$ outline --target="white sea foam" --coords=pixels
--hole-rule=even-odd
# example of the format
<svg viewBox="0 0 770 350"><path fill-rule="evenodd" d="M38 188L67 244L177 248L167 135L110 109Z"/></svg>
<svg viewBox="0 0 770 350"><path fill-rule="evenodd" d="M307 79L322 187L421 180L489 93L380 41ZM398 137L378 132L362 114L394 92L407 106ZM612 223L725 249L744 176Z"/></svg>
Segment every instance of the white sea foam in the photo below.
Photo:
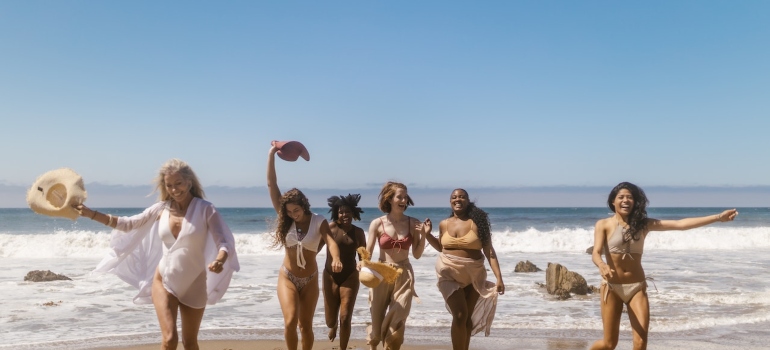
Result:
<svg viewBox="0 0 770 350"><path fill-rule="evenodd" d="M71 231L58 230L53 233L25 234L0 234L0 257L13 258L55 258L59 257L96 258L103 256L109 249L110 234L106 232L85 231L81 230ZM758 227L746 228L726 227L722 228L712 226L685 231L651 232L645 243L646 249L663 250L734 250L764 248L770 248L770 227ZM580 252L593 245L593 230L582 228L566 228L543 231L530 228L523 231L492 232L495 249L499 252ZM271 233L238 233L234 235L239 255L283 255L283 250L271 248Z"/></svg>

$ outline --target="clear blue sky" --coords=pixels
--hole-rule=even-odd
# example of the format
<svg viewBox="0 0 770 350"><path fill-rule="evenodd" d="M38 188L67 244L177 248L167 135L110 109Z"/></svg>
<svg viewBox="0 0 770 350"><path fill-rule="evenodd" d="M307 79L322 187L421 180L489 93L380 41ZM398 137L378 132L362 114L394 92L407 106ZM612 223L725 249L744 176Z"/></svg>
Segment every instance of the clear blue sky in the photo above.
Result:
<svg viewBox="0 0 770 350"><path fill-rule="evenodd" d="M278 164L280 187L321 188L377 187L389 179L423 187L612 186L623 180L646 186L770 186L770 136L770 1L505 1L493 2L421 1L121 1L0 1L0 184L27 186L44 171L64 166L77 170L88 183L147 185L163 161L176 156L191 163L205 186L264 186L266 156L270 140L301 140L310 149L311 161Z"/></svg>

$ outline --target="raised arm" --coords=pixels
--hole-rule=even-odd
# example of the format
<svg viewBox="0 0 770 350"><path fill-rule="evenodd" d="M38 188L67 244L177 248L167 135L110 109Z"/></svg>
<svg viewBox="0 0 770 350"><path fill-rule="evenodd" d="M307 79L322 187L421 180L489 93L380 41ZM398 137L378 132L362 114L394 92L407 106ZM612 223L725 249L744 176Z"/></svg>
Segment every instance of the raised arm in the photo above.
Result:
<svg viewBox="0 0 770 350"><path fill-rule="evenodd" d="M490 239L490 241L483 245L482 249L484 254L487 258L490 266L497 280L496 285L497 290L498 294L502 295L505 291L505 287L502 276L496 252Z"/></svg>
<svg viewBox="0 0 770 350"><path fill-rule="evenodd" d="M594 245L592 253L592 260L599 270L601 275L604 279L613 278L614 270L610 269L609 265L603 261L601 256L604 249L604 245L606 234L604 227L604 219L597 221L595 226L594 241Z"/></svg>
<svg viewBox="0 0 770 350"><path fill-rule="evenodd" d="M425 248L425 244L426 236L431 234L432 227L432 223L428 217L423 223L413 217L409 219L415 221L415 225L410 225L414 233L418 234L417 239L412 246L412 252L415 259L419 259L422 255Z"/></svg>
<svg viewBox="0 0 770 350"><path fill-rule="evenodd" d="M267 171L267 185L271 200L275 210L278 214L280 211L280 203L281 193L278 187L277 181L277 177L275 169L275 155L279 148L272 146L269 152L268 158Z"/></svg>
<svg viewBox="0 0 770 350"><path fill-rule="evenodd" d="M733 221L738 214L737 209L729 209L717 214L702 217L688 218L677 220L666 220L648 219L648 223L647 227L649 231L685 230L703 226L717 222Z"/></svg>
<svg viewBox="0 0 770 350"><path fill-rule="evenodd" d="M443 247L440 242L441 237L442 233L446 230L442 230L442 226L446 228L446 220L442 220L439 224L439 236L437 237L434 236L430 233L426 235L426 240L433 248L439 252L443 252Z"/></svg>

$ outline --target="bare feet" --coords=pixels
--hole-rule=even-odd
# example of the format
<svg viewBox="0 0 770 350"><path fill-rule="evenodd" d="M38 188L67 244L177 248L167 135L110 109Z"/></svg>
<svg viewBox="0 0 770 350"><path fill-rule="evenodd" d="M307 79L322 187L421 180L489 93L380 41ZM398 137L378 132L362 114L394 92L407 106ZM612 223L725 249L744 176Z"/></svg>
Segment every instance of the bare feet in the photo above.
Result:
<svg viewBox="0 0 770 350"><path fill-rule="evenodd" d="M332 328L331 327L328 333L328 336L329 340L333 342L336 338L337 328L336 326Z"/></svg>

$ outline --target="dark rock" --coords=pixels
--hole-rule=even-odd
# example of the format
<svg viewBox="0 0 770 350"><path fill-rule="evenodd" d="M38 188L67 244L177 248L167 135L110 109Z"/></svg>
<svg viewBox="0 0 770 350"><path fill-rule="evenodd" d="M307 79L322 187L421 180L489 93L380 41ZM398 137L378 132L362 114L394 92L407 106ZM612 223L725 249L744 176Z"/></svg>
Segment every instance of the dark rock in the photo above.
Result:
<svg viewBox="0 0 770 350"><path fill-rule="evenodd" d="M589 293L589 288L585 279L577 273L569 271L567 268L559 264L553 263L549 263L546 272L546 286L548 293L554 295L563 294L563 291L580 295L585 295Z"/></svg>
<svg viewBox="0 0 770 350"><path fill-rule="evenodd" d="M515 267L514 272L538 272L543 270L539 268L528 260L525 262L521 261L517 263Z"/></svg>
<svg viewBox="0 0 770 350"><path fill-rule="evenodd" d="M585 252L588 254L592 254L593 252L593 248L595 247L591 246L587 248Z"/></svg>
<svg viewBox="0 0 770 350"><path fill-rule="evenodd" d="M71 280L69 277L59 274L54 273L49 270L44 271L42 270L35 270L30 272L24 277L24 281L38 282L42 282L60 280Z"/></svg>

